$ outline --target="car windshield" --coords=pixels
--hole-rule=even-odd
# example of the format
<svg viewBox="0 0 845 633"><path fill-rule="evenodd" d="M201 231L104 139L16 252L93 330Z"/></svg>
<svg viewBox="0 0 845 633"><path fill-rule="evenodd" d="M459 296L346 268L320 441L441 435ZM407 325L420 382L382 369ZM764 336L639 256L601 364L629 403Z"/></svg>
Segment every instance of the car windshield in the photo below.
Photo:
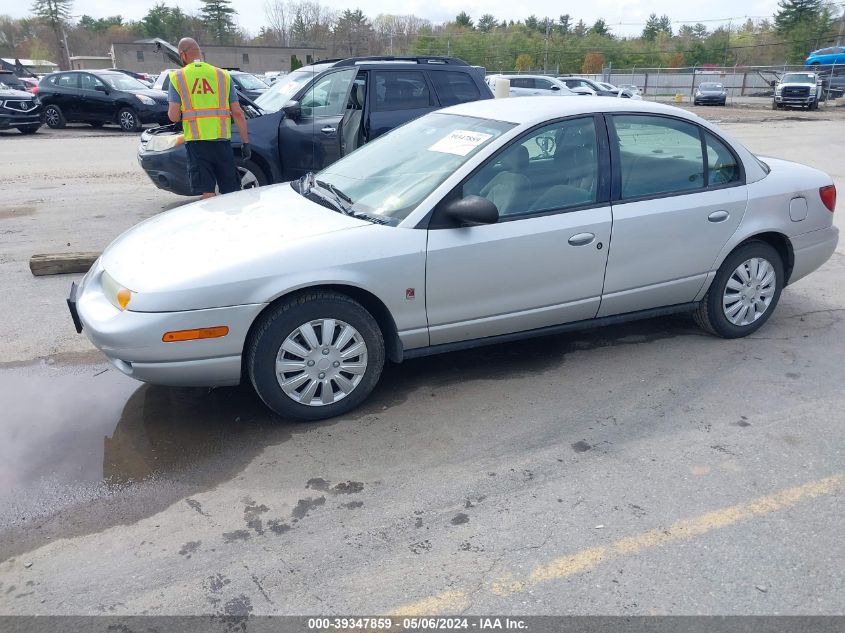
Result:
<svg viewBox="0 0 845 633"><path fill-rule="evenodd" d="M302 88L312 79L318 74L314 69L301 69L290 73L281 78L277 81L265 92L258 97L255 101L264 112L277 112Z"/></svg>
<svg viewBox="0 0 845 633"><path fill-rule="evenodd" d="M510 123L457 115L433 113L412 121L369 143L317 174L316 180L333 186L351 199L351 211L386 217L397 223L403 219L427 196L457 169L483 148L515 125Z"/></svg>
<svg viewBox="0 0 845 633"><path fill-rule="evenodd" d="M129 91L138 90L146 90L148 87L135 78L128 75L115 73L100 75L98 77L107 83L112 89Z"/></svg>
<svg viewBox="0 0 845 633"><path fill-rule="evenodd" d="M236 76L241 85L248 90L263 90L268 88L268 85L253 75L248 73L238 73Z"/></svg>
<svg viewBox="0 0 845 633"><path fill-rule="evenodd" d="M700 89L705 90L722 90L723 88L722 84L716 83L703 83L700 85Z"/></svg>
<svg viewBox="0 0 845 633"><path fill-rule="evenodd" d="M817 80L813 74L805 73L788 73L783 76L781 81L784 83L806 83L815 84Z"/></svg>
<svg viewBox="0 0 845 633"><path fill-rule="evenodd" d="M2 74L0 77L0 83L10 87L19 88L23 88L25 87L23 83L17 76L10 74Z"/></svg>

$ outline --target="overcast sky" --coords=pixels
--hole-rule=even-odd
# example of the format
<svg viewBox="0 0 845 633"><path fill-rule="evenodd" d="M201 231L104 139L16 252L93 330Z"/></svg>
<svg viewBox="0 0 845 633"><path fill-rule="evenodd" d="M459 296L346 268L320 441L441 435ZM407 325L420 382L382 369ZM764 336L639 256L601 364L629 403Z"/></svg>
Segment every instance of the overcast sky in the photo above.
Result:
<svg viewBox="0 0 845 633"><path fill-rule="evenodd" d="M667 14L680 27L680 21L703 21L710 27L718 26L719 20L731 18L744 20L745 15L753 18L770 17L777 9L777 0L751 0L747 2L732 0L711 0L706 3L679 3L675 0L592 0L587 3L563 3L552 0L535 0L529 4L516 3L511 0L406 0L402 3L390 0L320 0L322 4L338 9L359 8L371 18L381 13L412 13L436 23L451 19L463 9L475 19L488 12L500 19L523 19L532 13L539 17L548 16L556 17L562 13L569 13L575 20L582 19L589 24L603 17L617 35L637 34L650 13ZM127 2L112 0L74 0L73 15L89 14L95 18L118 14L133 20L139 19L155 4L155 0L134 0ZM265 0L234 0L233 5L238 12L237 20L242 27L255 34L266 22L264 9ZM22 18L27 15L31 4L29 0L0 0L0 13ZM179 6L188 13L197 11L202 4L197 0L164 0L166 4Z"/></svg>

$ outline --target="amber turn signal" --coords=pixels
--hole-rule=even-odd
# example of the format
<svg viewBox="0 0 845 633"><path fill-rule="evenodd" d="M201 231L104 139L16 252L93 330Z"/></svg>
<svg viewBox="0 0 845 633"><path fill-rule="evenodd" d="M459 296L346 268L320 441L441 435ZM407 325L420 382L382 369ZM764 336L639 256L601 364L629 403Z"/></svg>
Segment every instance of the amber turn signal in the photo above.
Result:
<svg viewBox="0 0 845 633"><path fill-rule="evenodd" d="M125 310L131 299L132 295L131 291L125 288L121 288L117 293L116 298L118 304L121 310Z"/></svg>
<svg viewBox="0 0 845 633"><path fill-rule="evenodd" d="M227 326L216 326L213 327L185 330L169 332L165 333L162 338L162 342L172 342L216 338L227 336L229 329Z"/></svg>

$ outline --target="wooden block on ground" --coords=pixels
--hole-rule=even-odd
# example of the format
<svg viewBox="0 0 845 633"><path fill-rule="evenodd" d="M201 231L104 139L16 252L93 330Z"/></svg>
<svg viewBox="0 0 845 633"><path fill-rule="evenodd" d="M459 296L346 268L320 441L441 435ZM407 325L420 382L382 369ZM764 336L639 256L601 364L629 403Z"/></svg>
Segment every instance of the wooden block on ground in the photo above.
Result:
<svg viewBox="0 0 845 633"><path fill-rule="evenodd" d="M39 276L59 274L80 273L84 273L88 271L94 262L100 255L100 253L92 252L76 252L74 253L48 254L35 254L30 259L30 270L34 276Z"/></svg>

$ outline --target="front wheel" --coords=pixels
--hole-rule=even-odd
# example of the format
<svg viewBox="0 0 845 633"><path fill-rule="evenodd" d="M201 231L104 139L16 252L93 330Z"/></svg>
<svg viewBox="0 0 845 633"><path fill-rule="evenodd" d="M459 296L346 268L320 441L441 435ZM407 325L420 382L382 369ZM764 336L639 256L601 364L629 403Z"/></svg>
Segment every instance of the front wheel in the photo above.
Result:
<svg viewBox="0 0 845 633"><path fill-rule="evenodd" d="M700 327L713 334L725 338L737 338L746 336L756 331L769 319L778 302L784 282L783 263L779 254L770 244L760 241L751 241L737 248L728 256L719 269L707 293L694 314L695 319Z"/></svg>
<svg viewBox="0 0 845 633"><path fill-rule="evenodd" d="M255 326L246 346L246 367L253 386L266 405L280 415L298 420L319 420L343 414L355 408L368 396L379 380L384 363L384 342L382 332L372 315L361 305L345 295L323 291L315 291L290 298L266 312Z"/></svg>
<svg viewBox="0 0 845 633"><path fill-rule="evenodd" d="M240 159L236 159L238 175L242 190L268 185L268 180L263 170L257 164L250 160L244 161Z"/></svg>
<svg viewBox="0 0 845 633"><path fill-rule="evenodd" d="M131 107L123 107L117 114L117 122L122 131L132 133L140 131L142 126L137 114Z"/></svg>

